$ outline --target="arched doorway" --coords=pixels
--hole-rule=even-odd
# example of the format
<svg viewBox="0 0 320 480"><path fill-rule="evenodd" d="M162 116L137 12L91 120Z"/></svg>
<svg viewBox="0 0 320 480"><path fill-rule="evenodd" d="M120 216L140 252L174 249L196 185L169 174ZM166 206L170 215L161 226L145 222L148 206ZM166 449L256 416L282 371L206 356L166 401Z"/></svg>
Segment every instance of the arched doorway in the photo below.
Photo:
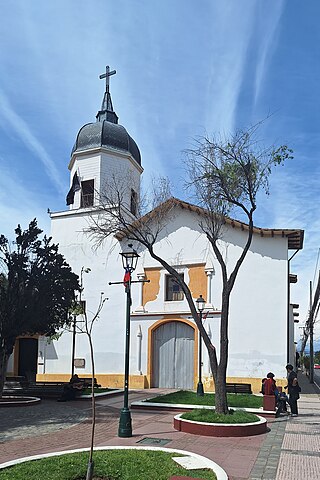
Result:
<svg viewBox="0 0 320 480"><path fill-rule="evenodd" d="M171 321L162 324L152 332L152 343L153 347L152 358L152 386L160 388L177 388L190 389L194 388L194 329L185 322Z"/></svg>

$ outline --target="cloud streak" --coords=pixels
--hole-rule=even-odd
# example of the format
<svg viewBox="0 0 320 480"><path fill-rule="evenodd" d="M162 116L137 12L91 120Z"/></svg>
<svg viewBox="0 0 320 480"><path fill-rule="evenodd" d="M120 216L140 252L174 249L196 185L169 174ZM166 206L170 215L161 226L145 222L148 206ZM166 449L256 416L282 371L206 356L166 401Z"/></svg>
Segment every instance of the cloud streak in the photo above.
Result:
<svg viewBox="0 0 320 480"><path fill-rule="evenodd" d="M3 91L0 90L1 116L9 125L11 132L14 131L31 153L32 152L43 165L48 176L60 194L65 194L65 186L63 181L61 180L60 175L53 161L48 154L45 149L30 129L26 122L15 112Z"/></svg>
<svg viewBox="0 0 320 480"><path fill-rule="evenodd" d="M37 192L32 193L22 185L23 180L15 177L13 173L5 169L3 165L3 159L0 158L2 166L0 180L0 207L1 229L0 233L5 235L8 238L13 238L15 228L19 222L24 229L29 223L33 218L37 218L39 227L46 232L50 231L50 219L43 206L47 199L40 198Z"/></svg>
<svg viewBox="0 0 320 480"><path fill-rule="evenodd" d="M234 131L235 125L235 117L240 93L244 76L245 68L250 41L254 25L255 13L255 5L252 3L248 4L246 10L246 16L242 15L242 5L233 3L231 8L225 8L225 4L217 4L213 13L214 22L213 31L211 42L212 46L209 56L210 60L209 62L210 68L208 85L207 90L207 116L206 123L208 130L213 130L228 134Z"/></svg>
<svg viewBox="0 0 320 480"><path fill-rule="evenodd" d="M261 41L259 50L258 61L256 67L254 90L254 105L256 103L261 91L265 74L268 66L268 62L271 59L272 53L276 47L276 43L277 33L284 7L284 0L279 0L271 5L273 9L269 8L272 13L269 17L269 21L265 16L262 21L265 25L266 21L268 26L264 25L263 35L259 34Z"/></svg>

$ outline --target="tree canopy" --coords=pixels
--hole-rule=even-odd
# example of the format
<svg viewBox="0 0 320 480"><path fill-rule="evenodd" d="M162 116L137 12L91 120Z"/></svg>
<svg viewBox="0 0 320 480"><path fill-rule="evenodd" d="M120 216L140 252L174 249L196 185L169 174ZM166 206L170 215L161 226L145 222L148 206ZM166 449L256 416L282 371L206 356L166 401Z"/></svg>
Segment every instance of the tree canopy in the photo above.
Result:
<svg viewBox="0 0 320 480"><path fill-rule="evenodd" d="M58 250L58 245L53 244L50 237L45 236L41 239L42 230L38 228L36 218L30 222L27 230L23 230L19 224L15 231L15 242L11 243L4 235L0 235L0 258L2 271L0 275L0 368L3 382L8 359L13 350L17 336L38 334L47 335L52 335L61 327L69 321L68 311L75 297L75 291L79 289L78 276L72 272L70 267Z"/></svg>

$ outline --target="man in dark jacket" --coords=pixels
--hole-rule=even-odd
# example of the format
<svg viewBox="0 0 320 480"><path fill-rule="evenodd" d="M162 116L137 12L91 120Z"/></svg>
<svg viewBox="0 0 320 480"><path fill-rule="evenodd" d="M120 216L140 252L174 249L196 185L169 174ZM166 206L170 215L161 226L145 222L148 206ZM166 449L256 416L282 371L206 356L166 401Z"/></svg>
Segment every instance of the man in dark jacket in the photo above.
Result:
<svg viewBox="0 0 320 480"><path fill-rule="evenodd" d="M300 388L298 384L297 375L293 368L292 364L288 364L287 366L286 364L287 376L288 384L285 388L289 389L288 390L289 398L289 402L291 410L291 416L298 416L298 413L297 400L301 397L299 396Z"/></svg>

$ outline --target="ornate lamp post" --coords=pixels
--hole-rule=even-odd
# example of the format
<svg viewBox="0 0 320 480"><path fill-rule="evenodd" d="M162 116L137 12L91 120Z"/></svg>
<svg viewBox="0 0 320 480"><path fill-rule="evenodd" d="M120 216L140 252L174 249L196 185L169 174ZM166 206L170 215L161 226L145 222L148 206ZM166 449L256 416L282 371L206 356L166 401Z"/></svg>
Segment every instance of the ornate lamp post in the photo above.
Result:
<svg viewBox="0 0 320 480"><path fill-rule="evenodd" d="M132 437L132 425L131 414L128 405L129 381L129 359L130 337L130 318L131 296L131 274L136 268L139 256L137 252L132 248L132 244L129 244L128 246L133 250L121 253L123 266L125 271L124 280L125 291L127 296L126 309L126 330L125 353L125 362L124 385L124 401L123 408L121 409L118 433L119 437Z"/></svg>
<svg viewBox="0 0 320 480"><path fill-rule="evenodd" d="M204 392L201 375L202 377L202 339L201 334L199 329L199 358L198 362L199 372L198 376L197 393L198 396L204 396ZM201 294L200 296L196 301L197 306L199 314L200 323L202 323L202 317L203 311L205 307L205 301L202 296Z"/></svg>

